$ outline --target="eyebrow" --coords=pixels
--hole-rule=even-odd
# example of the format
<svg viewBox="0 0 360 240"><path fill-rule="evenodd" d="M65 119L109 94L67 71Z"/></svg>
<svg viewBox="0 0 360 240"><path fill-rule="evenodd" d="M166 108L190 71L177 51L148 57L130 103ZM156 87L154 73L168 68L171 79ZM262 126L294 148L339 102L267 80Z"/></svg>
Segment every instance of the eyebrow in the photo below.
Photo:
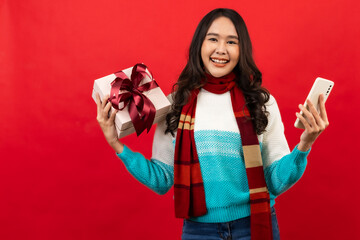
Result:
<svg viewBox="0 0 360 240"><path fill-rule="evenodd" d="M210 35L219 37L220 35L216 33L209 33L205 35L208 36ZM234 35L228 35L227 38L233 38L238 40L238 37Z"/></svg>

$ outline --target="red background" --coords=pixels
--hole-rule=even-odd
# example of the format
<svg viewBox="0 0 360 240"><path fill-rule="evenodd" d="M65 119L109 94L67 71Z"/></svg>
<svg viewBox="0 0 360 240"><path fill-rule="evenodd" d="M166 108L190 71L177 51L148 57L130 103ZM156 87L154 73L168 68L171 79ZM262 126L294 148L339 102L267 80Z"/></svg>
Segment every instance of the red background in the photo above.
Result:
<svg viewBox="0 0 360 240"><path fill-rule="evenodd" d="M93 80L142 61L149 66L163 90L167 95L185 64L191 38L200 19L208 12L217 7L235 8L245 19L253 42L255 59L263 74L264 84L277 99L282 115L288 141L291 149L298 143L301 132L293 127L298 104L303 102L315 78L319 76L335 81L335 87L327 103L330 126L320 137L313 147L304 176L294 187L278 198L276 204L282 239L360 239L359 192L355 184L358 180L359 159L355 154L359 143L358 116L360 64L359 2L334 0L314 1L221 1L177 1L68 1L4 1L0 2L0 149L1 153L0 180L0 239L180 239L182 222L174 217L172 188L165 196L159 196L139 183L131 176L106 142L96 120L96 107L91 97ZM134 150L142 152L148 159L150 156L154 127L149 135L127 137L122 141Z"/></svg>

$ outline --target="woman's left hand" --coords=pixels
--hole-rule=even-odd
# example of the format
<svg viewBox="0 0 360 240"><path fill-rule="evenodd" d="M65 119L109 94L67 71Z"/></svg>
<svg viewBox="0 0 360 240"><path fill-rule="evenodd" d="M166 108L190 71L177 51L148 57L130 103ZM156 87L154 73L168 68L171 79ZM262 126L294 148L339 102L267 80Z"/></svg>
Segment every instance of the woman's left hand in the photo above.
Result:
<svg viewBox="0 0 360 240"><path fill-rule="evenodd" d="M329 123L327 116L324 100L324 95L322 94L319 96L320 114L310 100L306 99L309 110L305 108L301 103L299 106L300 110L303 112L306 118L304 118L301 114L297 112L296 115L300 120L305 127L305 129L300 138L300 142L297 148L301 151L308 151L317 138L320 134L322 132L328 127Z"/></svg>

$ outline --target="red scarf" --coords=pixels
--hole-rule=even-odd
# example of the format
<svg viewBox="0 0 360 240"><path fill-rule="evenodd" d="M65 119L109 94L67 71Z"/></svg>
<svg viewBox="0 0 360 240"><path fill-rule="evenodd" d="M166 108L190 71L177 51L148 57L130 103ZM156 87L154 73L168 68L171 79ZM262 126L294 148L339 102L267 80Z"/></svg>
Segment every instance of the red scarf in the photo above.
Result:
<svg viewBox="0 0 360 240"><path fill-rule="evenodd" d="M235 85L235 74L231 73L223 77L216 78L206 73L206 83L203 88L208 91L217 94L221 94L230 90L231 100L235 118L240 131L250 195L251 221L251 240L272 240L272 233L270 199L265 180L259 142L248 111L242 91ZM174 162L174 180L175 214L177 218L185 218L201 216L207 213L205 198L204 188L199 161L196 149L194 135L194 127L196 106L199 89L192 91L189 101L182 109L177 132Z"/></svg>

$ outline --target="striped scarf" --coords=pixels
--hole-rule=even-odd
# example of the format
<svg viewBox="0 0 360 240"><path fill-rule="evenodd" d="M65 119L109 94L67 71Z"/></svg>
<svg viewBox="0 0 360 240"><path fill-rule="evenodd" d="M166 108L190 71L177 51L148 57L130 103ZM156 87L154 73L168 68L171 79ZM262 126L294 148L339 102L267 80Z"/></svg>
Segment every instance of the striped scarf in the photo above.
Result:
<svg viewBox="0 0 360 240"><path fill-rule="evenodd" d="M259 142L247 108L244 97L241 90L235 86L235 74L231 73L221 78L215 78L208 74L206 75L207 79L204 89L215 94L221 94L230 90L231 100L235 118L240 132L250 195L251 223L251 240L258 239L264 240L272 239L271 211L270 206L270 199L265 180ZM199 161L196 149L194 135L194 127L196 106L199 89L192 91L189 101L182 109L177 132L174 161L174 183L175 215L179 218L185 218L201 216L207 213L205 198L204 188Z"/></svg>

